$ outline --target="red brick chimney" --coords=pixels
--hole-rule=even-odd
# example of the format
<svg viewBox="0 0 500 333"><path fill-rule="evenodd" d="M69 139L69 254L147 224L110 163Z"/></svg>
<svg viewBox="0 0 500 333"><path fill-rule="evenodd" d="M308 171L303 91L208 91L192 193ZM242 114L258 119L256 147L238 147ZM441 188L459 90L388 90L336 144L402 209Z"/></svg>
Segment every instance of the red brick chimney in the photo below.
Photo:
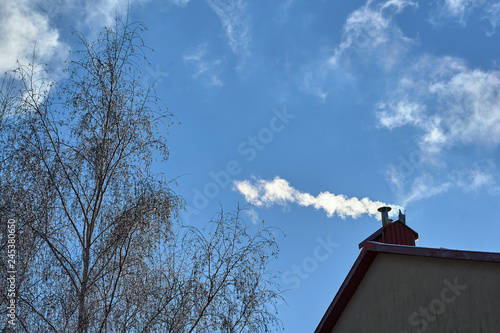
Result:
<svg viewBox="0 0 500 333"><path fill-rule="evenodd" d="M358 245L362 248L367 241L410 246L415 246L415 241L418 240L418 233L407 226L405 217L399 209L399 216L398 220L393 222L392 220L388 218L388 213L391 209L391 207L381 207L377 210L382 214L382 227Z"/></svg>

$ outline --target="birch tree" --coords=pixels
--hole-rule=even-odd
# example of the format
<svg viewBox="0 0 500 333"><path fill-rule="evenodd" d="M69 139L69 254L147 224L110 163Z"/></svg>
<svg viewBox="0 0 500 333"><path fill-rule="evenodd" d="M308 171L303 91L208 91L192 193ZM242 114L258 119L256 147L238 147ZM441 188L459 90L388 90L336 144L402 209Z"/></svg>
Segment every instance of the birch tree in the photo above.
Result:
<svg viewBox="0 0 500 333"><path fill-rule="evenodd" d="M1 123L0 213L2 220L0 235L0 252L5 259L8 244L7 219L16 222L16 327L0 320L2 331L31 332L264 332L281 327L272 307L281 295L273 274L267 271L267 263L279 252L272 232L263 226L249 229L239 211L217 214L204 231L177 224L177 212L183 208L182 201L172 190L166 175L154 173L154 167L166 162L170 154L165 135L174 118L156 94L154 84L144 86L142 72L147 63L146 56L148 49L141 38L145 25L123 23L116 19L116 24L103 30L96 41L88 41L83 34L75 33L78 40L67 67L67 78L59 83L44 79L44 67L34 64L20 65L2 87L0 99ZM1 260L1 316L7 318L7 261Z"/></svg>

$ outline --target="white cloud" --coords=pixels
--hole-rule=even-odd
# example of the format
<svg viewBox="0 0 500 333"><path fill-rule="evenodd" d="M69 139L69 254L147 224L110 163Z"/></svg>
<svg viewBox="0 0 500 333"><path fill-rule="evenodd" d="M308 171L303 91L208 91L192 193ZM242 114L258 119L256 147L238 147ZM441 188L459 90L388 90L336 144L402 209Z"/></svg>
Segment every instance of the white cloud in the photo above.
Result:
<svg viewBox="0 0 500 333"><path fill-rule="evenodd" d="M247 62L251 55L250 47L251 39L249 18L247 12L247 5L245 0L205 0L210 9L214 11L221 23L224 30L228 46L233 54L239 57L239 62L235 69L239 72L243 72L246 68ZM205 73L209 73L211 85L222 85L220 79L209 67L214 65L219 66L220 62L208 62L204 59L206 55L206 45L202 44L197 50L190 50L184 57L184 62L194 62L198 68L195 77ZM179 6L185 6L191 0L169 0Z"/></svg>
<svg viewBox="0 0 500 333"><path fill-rule="evenodd" d="M491 4L487 7L486 7L484 11L485 11L484 18L489 21L489 22L491 26L491 30L487 31L487 35L492 35L495 33L496 29L497 26L500 21L500 2L496 2L498 3Z"/></svg>
<svg viewBox="0 0 500 333"><path fill-rule="evenodd" d="M71 20L73 26L91 38L105 26L113 23L115 16L124 17L131 6L149 0L92 0L81 2L74 0L44 1L40 0L2 0L0 4L0 21L2 25L0 29L0 73L14 69L18 59L21 64L27 64L33 61L33 53L36 45L36 62L52 64L56 70L50 73L52 79L59 79L54 73L62 67L66 58L69 47L61 38L60 28L69 30L70 26L57 27L52 19L58 16Z"/></svg>
<svg viewBox="0 0 500 333"><path fill-rule="evenodd" d="M223 84L219 76L221 60L207 60L208 52L208 47L206 43L204 43L199 45L195 48L189 49L183 56L183 60L186 65L190 65L194 68L194 72L193 77L202 79L204 83L210 86L222 86Z"/></svg>
<svg viewBox="0 0 500 333"><path fill-rule="evenodd" d="M408 48L414 41L404 35L402 31L394 24L393 19L395 15L399 14L407 7L418 7L417 2L406 0L390 0L383 2L376 2L369 0L364 6L356 10L349 15L343 28L342 40L335 50L334 54L329 58L328 62L332 67L337 67L344 63L349 63L353 57L363 58L377 61L382 63L385 68L391 68L398 61Z"/></svg>
<svg viewBox="0 0 500 333"><path fill-rule="evenodd" d="M471 144L492 147L500 145L500 71L487 71L469 68L459 59L449 57L439 58L424 56L412 66L408 73L401 79L397 88L388 95L392 96L378 104L377 117L381 126L391 129L406 125L411 125L421 129L419 144L423 151L434 154L440 153L443 149L463 144Z"/></svg>
<svg viewBox="0 0 500 333"><path fill-rule="evenodd" d="M408 124L419 124L423 110L425 106L417 103L406 100L398 100L396 105L388 104L383 102L378 104L377 108L379 109L378 114L379 120L381 125L390 129L402 126Z"/></svg>
<svg viewBox="0 0 500 333"><path fill-rule="evenodd" d="M284 206L290 203L295 203L301 206L307 207L311 206L316 209L325 211L328 217L338 216L342 218L357 218L363 214L367 214L378 217L377 208L388 205L379 201L373 201L367 197L360 199L353 197L350 198L342 194L335 194L328 192L322 192L316 196L298 190L294 188L285 180L277 176L272 181L259 179L255 180L254 184L247 180L239 181L234 181L235 189L244 195L248 202L257 206L270 206L278 204ZM399 206L392 206L399 209Z"/></svg>
<svg viewBox="0 0 500 333"><path fill-rule="evenodd" d="M25 0L6 0L0 2L0 22L2 22L0 30L0 73L14 69L18 59L21 64L26 64L33 61L33 54L36 45L36 60L39 62L51 62L55 58L59 58L66 47L60 40L58 31L50 23L48 17L36 11L34 2Z"/></svg>
<svg viewBox="0 0 500 333"><path fill-rule="evenodd" d="M477 164L472 167L459 172L455 178L455 182L458 186L462 187L465 191L474 192L481 190L486 190L492 193L498 192L500 189L496 181L498 177L498 172L496 167L493 162L489 160L480 164Z"/></svg>
<svg viewBox="0 0 500 333"><path fill-rule="evenodd" d="M432 14L431 21L435 24L440 24L443 18L448 18L454 20L461 25L465 26L472 15L477 14L478 18L489 21L492 29L485 32L489 35L493 34L500 19L500 2L485 0L442 0L439 4L437 10L433 16Z"/></svg>
<svg viewBox="0 0 500 333"><path fill-rule="evenodd" d="M492 174L483 172L484 171L478 170L472 170L469 175L470 182L467 187L470 190L475 190L481 188L481 187L490 185L495 183L494 179Z"/></svg>
<svg viewBox="0 0 500 333"><path fill-rule="evenodd" d="M443 14L454 17L462 21L463 21L467 11L474 7L478 6L481 1L479 0L444 0L442 7Z"/></svg>
<svg viewBox="0 0 500 333"><path fill-rule="evenodd" d="M248 215L251 220L253 224L259 224L257 223L262 222L264 221L260 220L258 214L255 209L249 208L245 208L243 212L247 215Z"/></svg>
<svg viewBox="0 0 500 333"><path fill-rule="evenodd" d="M242 0L205 0L209 6L218 16L226 33L227 41L232 52L240 57L240 62L236 69L242 72L245 68L247 60L251 56L250 47L251 40L249 19L246 10L247 4Z"/></svg>
<svg viewBox="0 0 500 333"><path fill-rule="evenodd" d="M301 71L301 89L317 97L324 102L328 97L330 93L338 88L342 89L347 85L355 84L359 74L363 75L374 70L386 73L401 63L410 48L416 44L416 40L405 36L394 20L406 7L417 8L417 1L401 0L394 0L378 1L368 0L365 5L352 12L347 18L342 30L341 40L332 53L331 48L326 51L322 49L317 57L311 60Z"/></svg>
<svg viewBox="0 0 500 333"><path fill-rule="evenodd" d="M418 150L414 150L409 156L405 157L400 156L398 166L390 164L387 169L385 175L386 180L392 191L397 197L402 206L452 190L462 190L466 192L475 192L485 190L490 193L500 193L500 187L495 180L498 178L498 172L494 162L490 160L473 162L471 166L465 166L461 163L451 168L440 165L429 165L422 162L422 155Z"/></svg>
<svg viewBox="0 0 500 333"><path fill-rule="evenodd" d="M410 190L403 198L403 205L407 205L408 203L427 198L431 197L444 192L448 191L453 184L451 182L447 182L435 184L434 178L427 174L423 174L425 175L420 176L413 180Z"/></svg>
<svg viewBox="0 0 500 333"><path fill-rule="evenodd" d="M406 206L419 200L425 199L447 191L453 187L454 183L449 180L442 182L435 181L435 177L426 172L424 168L418 170L418 174L414 174L412 173L422 166L420 165L411 166L416 169L409 169L405 172L400 168L396 168L394 165L390 165L386 172L386 179L393 192L397 197L402 206Z"/></svg>
<svg viewBox="0 0 500 333"><path fill-rule="evenodd" d="M327 97L328 97L328 90L323 89L319 83L318 82L318 76L323 71L319 71L319 73L316 73L309 70L306 70L303 76L302 87L304 90L320 99L323 102L325 102Z"/></svg>

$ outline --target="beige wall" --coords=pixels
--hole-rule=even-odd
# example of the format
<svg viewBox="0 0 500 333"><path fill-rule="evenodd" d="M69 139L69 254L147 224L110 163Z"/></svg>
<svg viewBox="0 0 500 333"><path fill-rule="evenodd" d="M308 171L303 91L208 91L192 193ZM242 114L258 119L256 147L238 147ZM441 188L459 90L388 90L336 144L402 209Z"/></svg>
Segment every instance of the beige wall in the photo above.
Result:
<svg viewBox="0 0 500 333"><path fill-rule="evenodd" d="M398 333L409 332L443 333L448 332L457 333L500 332L500 263L493 263L379 253L352 298L332 332L339 333L367 333Z"/></svg>

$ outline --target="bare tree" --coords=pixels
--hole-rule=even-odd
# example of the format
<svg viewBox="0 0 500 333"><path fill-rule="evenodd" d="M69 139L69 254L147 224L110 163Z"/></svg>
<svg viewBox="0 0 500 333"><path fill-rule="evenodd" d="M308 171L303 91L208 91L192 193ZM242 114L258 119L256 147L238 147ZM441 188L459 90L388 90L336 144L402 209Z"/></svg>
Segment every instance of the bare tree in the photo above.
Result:
<svg viewBox="0 0 500 333"><path fill-rule="evenodd" d="M280 326L272 307L280 296L279 287L265 267L277 254L276 242L269 229L261 227L252 234L240 218L240 211L220 214L208 224L209 231L176 227L174 223L182 203L163 176L152 171L153 165L166 161L169 153L165 133L172 121L172 116L155 94L154 85L142 86L141 68L146 62L145 47L140 35L145 27L141 24L129 24L116 20L116 24L104 30L95 42L89 42L81 33L75 33L79 41L68 66L68 79L59 84L43 79L41 67L30 64L14 71L16 81L8 81L1 89L1 123L0 212L2 219L0 234L0 251L5 259L7 244L6 218L16 220L17 254L16 298L17 302L17 332L265 332ZM6 318L7 301L6 288L2 288L0 314ZM6 266L2 261L1 286L6 287ZM0 329L7 331L11 326L2 320Z"/></svg>

